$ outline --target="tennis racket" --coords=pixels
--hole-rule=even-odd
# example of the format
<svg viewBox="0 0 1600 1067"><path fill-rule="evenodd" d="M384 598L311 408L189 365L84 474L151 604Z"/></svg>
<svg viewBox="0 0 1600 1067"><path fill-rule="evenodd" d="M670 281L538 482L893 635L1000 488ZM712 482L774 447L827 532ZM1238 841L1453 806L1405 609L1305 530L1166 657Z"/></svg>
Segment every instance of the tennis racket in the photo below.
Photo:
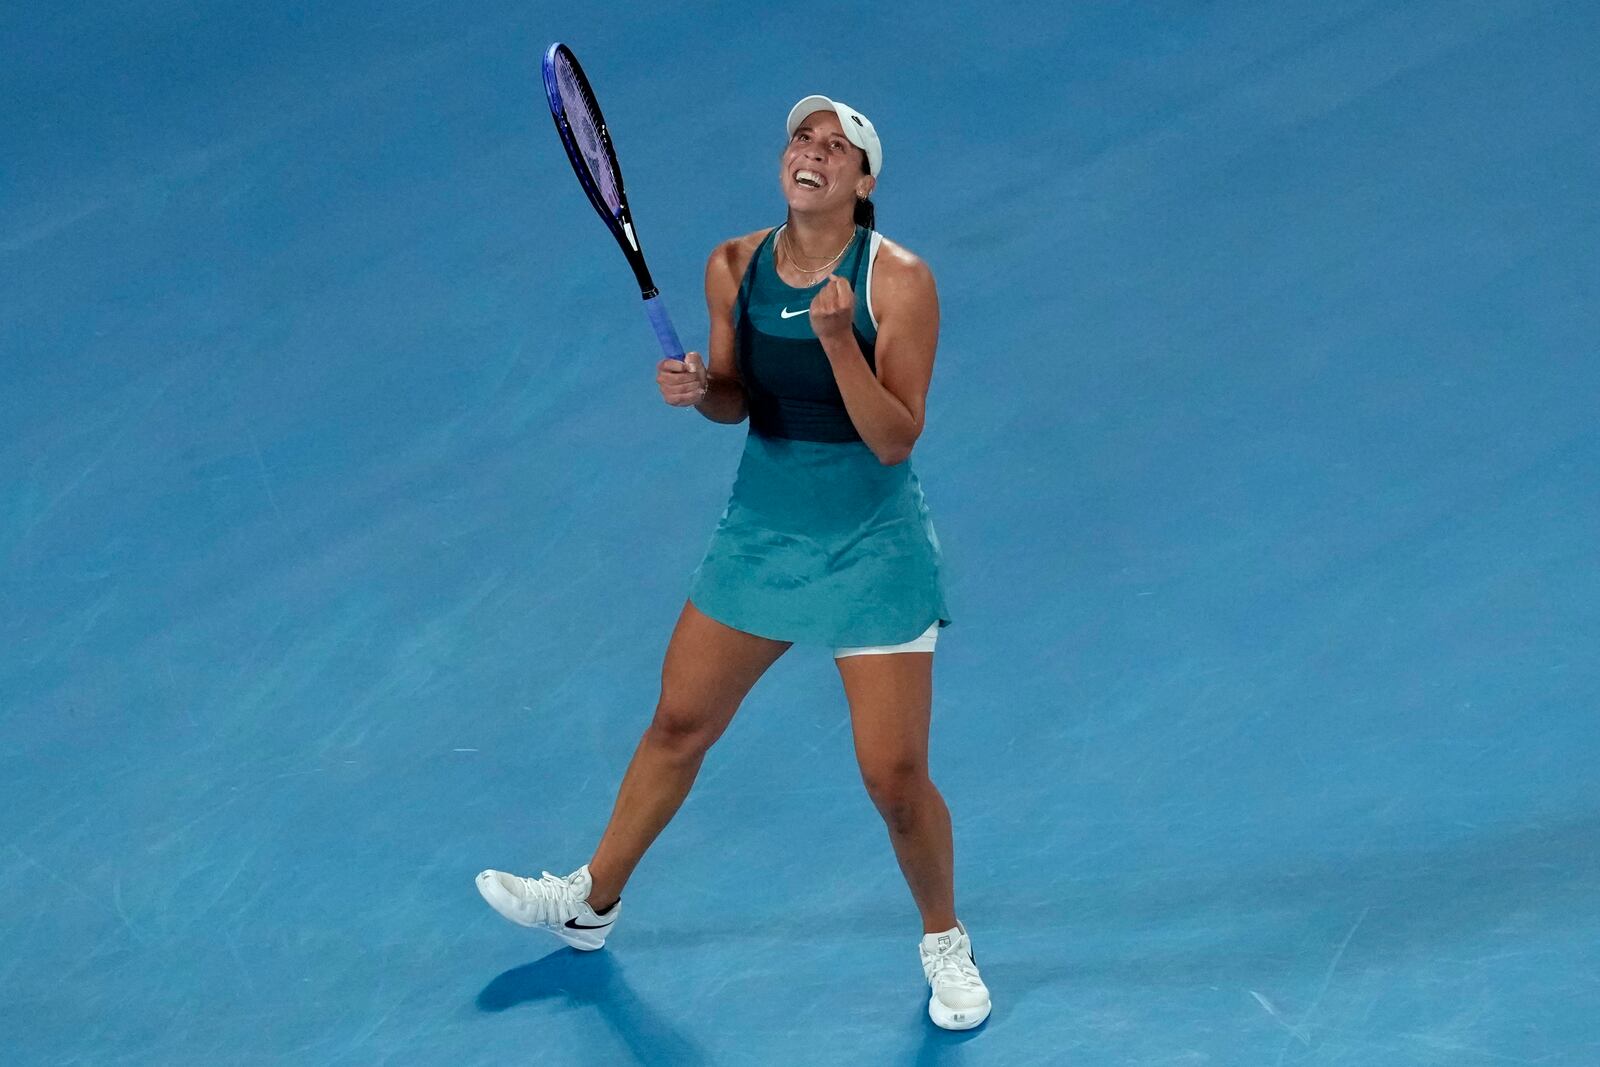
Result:
<svg viewBox="0 0 1600 1067"><path fill-rule="evenodd" d="M551 45L543 59L543 81L555 124L580 185L621 248L638 282L646 311L664 353L670 358L684 360L684 351L660 295L652 279L638 241L612 141L592 88L571 49L559 42Z"/></svg>

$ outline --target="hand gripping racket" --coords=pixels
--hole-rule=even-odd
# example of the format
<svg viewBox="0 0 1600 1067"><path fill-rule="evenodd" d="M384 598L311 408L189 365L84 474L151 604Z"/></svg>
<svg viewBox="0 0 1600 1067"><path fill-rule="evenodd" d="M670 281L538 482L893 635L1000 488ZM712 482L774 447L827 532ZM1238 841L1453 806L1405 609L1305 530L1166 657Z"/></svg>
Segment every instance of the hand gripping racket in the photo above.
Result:
<svg viewBox="0 0 1600 1067"><path fill-rule="evenodd" d="M663 302L649 272L635 232L618 162L607 127L589 82L571 49L557 42L549 47L543 59L543 79L554 122L581 186L621 248L639 284L645 308L663 350L667 357L682 360L685 354Z"/></svg>

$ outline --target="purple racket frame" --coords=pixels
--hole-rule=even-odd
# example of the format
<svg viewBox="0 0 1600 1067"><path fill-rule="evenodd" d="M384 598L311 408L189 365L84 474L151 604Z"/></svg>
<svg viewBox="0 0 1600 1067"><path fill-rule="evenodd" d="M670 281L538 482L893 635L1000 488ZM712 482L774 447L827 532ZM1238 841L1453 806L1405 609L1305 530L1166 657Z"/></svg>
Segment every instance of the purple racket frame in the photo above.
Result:
<svg viewBox="0 0 1600 1067"><path fill-rule="evenodd" d="M684 360L684 351L658 289L652 279L636 234L613 144L590 83L572 51L564 44L558 42L551 45L545 54L542 66L545 89L554 122L569 160L584 192L616 240L636 278L648 317L663 351L668 358ZM619 205L614 211L607 202L590 170L567 115L569 101L564 101L556 70L558 61L568 63L595 121L599 143L614 176ZM570 101L575 106L585 106L579 101Z"/></svg>

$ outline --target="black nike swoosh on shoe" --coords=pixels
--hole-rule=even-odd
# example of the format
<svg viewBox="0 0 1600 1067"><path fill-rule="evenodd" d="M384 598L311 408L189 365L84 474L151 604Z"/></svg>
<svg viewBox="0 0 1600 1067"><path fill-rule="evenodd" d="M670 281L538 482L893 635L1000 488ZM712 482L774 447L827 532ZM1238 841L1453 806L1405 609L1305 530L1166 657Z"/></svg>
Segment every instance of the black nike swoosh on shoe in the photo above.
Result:
<svg viewBox="0 0 1600 1067"><path fill-rule="evenodd" d="M571 929L588 930L595 930L607 928L614 923L614 919L610 922L592 926L578 923L575 918L566 921L564 926Z"/></svg>

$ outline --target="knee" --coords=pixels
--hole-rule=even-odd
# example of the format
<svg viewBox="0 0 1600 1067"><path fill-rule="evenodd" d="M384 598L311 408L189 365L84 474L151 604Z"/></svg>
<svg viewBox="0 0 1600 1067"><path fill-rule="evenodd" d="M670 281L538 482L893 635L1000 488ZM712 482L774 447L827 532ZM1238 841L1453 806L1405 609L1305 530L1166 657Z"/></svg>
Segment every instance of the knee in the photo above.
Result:
<svg viewBox="0 0 1600 1067"><path fill-rule="evenodd" d="M716 716L710 711L663 694L646 734L646 740L655 748L673 757L683 759L696 759L704 755L717 738L719 731L715 728Z"/></svg>
<svg viewBox="0 0 1600 1067"><path fill-rule="evenodd" d="M908 759L888 759L862 763L863 782L872 801L884 818L892 833L907 833L916 823L929 781L926 769L920 762Z"/></svg>

